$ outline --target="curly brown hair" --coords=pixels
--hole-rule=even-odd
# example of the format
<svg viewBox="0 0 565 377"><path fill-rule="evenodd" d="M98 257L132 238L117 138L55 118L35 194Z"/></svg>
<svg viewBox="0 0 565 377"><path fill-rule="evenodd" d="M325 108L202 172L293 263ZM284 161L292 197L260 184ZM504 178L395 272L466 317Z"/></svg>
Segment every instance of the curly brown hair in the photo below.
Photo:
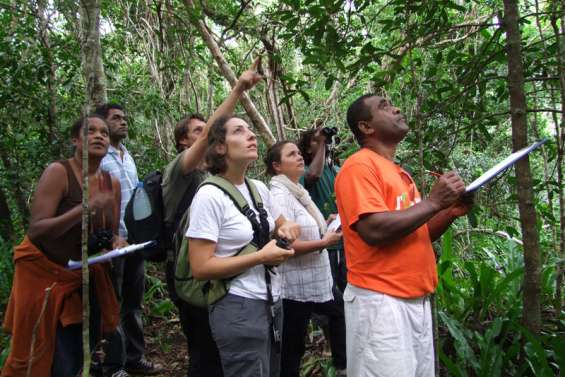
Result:
<svg viewBox="0 0 565 377"><path fill-rule="evenodd" d="M231 119L236 117L232 114L220 117L214 121L209 130L208 139L208 146L205 157L209 172L214 175L224 173L227 169L226 155L217 152L217 146L225 144L226 140L226 131L225 124Z"/></svg>

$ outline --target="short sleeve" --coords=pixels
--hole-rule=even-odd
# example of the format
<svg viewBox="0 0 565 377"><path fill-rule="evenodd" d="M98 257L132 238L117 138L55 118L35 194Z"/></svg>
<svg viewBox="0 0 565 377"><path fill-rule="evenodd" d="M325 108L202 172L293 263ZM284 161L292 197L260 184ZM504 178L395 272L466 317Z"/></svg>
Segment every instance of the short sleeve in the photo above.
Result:
<svg viewBox="0 0 565 377"><path fill-rule="evenodd" d="M192 202L190 209L190 223L186 233L186 237L191 238L206 239L214 242L218 242L220 230L223 218L224 209L223 196L223 192L211 185L204 185L199 189ZM197 222L192 220L197 218Z"/></svg>
<svg viewBox="0 0 565 377"><path fill-rule="evenodd" d="M344 213L340 215L349 228L356 223L362 215L366 214L390 211L385 200L384 185L380 175L376 169L368 164L356 163L341 169L335 184L336 196Z"/></svg>

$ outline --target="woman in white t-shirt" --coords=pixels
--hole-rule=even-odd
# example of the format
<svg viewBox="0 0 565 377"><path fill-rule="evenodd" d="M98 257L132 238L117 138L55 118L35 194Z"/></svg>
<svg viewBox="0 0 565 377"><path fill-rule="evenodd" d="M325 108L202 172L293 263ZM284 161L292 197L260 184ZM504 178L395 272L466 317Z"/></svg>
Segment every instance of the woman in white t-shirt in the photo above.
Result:
<svg viewBox="0 0 565 377"><path fill-rule="evenodd" d="M313 313L329 316L329 331L332 354L345 355L345 324L342 304L334 300L332 292L333 282L327 248L338 243L342 236L341 232L327 231L326 221L305 188L300 185L299 180L304 173L304 161L299 149L293 142L281 141L270 147L265 158L267 173L273 176L270 183L272 199L276 202L285 218L297 223L301 228L300 236L292 245L295 255L284 263L280 269L282 274L283 322L281 377L299 377L300 363L305 350L305 337L308 323ZM342 375L345 369L344 361L334 357L334 362L338 375Z"/></svg>
<svg viewBox="0 0 565 377"><path fill-rule="evenodd" d="M271 240L255 253L233 256L243 247L252 241L254 233L250 220L239 211L226 193L214 186L205 184L196 193L190 209L190 224L186 234L189 239L189 254L192 271L195 278L205 280L231 278L228 294L209 307L209 316L212 333L218 347L225 377L248 377L279 376L280 360L280 331L282 323L280 293L280 275L275 267L295 253L292 249L288 250L276 246L275 240ZM206 160L210 173L221 176L233 184L243 194L259 222L260 217L245 181L248 166L258 158L256 137L244 120L233 116L226 116L215 121L209 130ZM292 242L299 235L299 227L281 216L277 206L273 204L270 193L263 183L252 179L260 195L267 213L268 231ZM267 279L271 280L271 290L268 289Z"/></svg>

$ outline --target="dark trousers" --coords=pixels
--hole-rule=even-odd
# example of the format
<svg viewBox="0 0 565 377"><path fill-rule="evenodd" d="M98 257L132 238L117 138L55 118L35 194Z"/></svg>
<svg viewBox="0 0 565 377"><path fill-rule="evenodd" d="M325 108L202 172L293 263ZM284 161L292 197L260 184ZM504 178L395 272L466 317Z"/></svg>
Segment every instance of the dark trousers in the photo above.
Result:
<svg viewBox="0 0 565 377"><path fill-rule="evenodd" d="M223 377L222 369L219 352L210 330L208 309L195 307L184 302L180 301L177 306L179 310L180 320L183 332L187 340L189 356L187 377Z"/></svg>
<svg viewBox="0 0 565 377"><path fill-rule="evenodd" d="M332 353L333 364L336 369L346 369L345 324L343 304L342 300L334 300L323 303L301 302L285 299L283 302L283 332L281 366L281 377L298 377L300 374L300 364L305 351L305 340L308 323L313 313L325 315L328 319L328 329L330 345Z"/></svg>
<svg viewBox="0 0 565 377"><path fill-rule="evenodd" d="M51 375L55 377L76 377L82 369L83 361L82 323L72 324L62 328L60 322L57 328L55 338L55 349L51 371ZM89 340L91 354L95 351L96 344L99 337L101 328L100 323L101 316L99 307L94 292L94 283L91 279L90 309L90 329Z"/></svg>
<svg viewBox="0 0 565 377"><path fill-rule="evenodd" d="M190 305L183 301L177 296L174 285L175 262L168 260L166 264L166 276L167 286L171 300L174 302L178 309L182 330L186 338L189 355L187 374L190 377L223 377L223 373L219 353L215 341L213 340L210 328L208 310L207 308L200 308Z"/></svg>
<svg viewBox="0 0 565 377"><path fill-rule="evenodd" d="M141 359L145 351L142 317L142 306L144 294L145 282L144 259L142 254L134 253L113 260L112 278L116 295L120 303L120 323L116 331L106 336L107 343L104 349L105 354L104 367L105 373L112 372L124 367L126 363L133 363Z"/></svg>
<svg viewBox="0 0 565 377"><path fill-rule="evenodd" d="M342 244L340 248L334 249L328 249L328 255L330 263L330 266L334 283L334 292L336 287L343 295L343 293L347 284L347 271L345 259L345 255L343 246Z"/></svg>

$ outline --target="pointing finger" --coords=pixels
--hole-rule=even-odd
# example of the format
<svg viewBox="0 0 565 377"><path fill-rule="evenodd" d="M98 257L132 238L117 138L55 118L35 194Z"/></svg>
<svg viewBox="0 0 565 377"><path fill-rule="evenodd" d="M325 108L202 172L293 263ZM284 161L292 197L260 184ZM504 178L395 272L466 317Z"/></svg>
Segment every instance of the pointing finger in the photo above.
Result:
<svg viewBox="0 0 565 377"><path fill-rule="evenodd" d="M262 56L260 54L255 60L251 67L251 70L256 72L260 69L261 65Z"/></svg>

